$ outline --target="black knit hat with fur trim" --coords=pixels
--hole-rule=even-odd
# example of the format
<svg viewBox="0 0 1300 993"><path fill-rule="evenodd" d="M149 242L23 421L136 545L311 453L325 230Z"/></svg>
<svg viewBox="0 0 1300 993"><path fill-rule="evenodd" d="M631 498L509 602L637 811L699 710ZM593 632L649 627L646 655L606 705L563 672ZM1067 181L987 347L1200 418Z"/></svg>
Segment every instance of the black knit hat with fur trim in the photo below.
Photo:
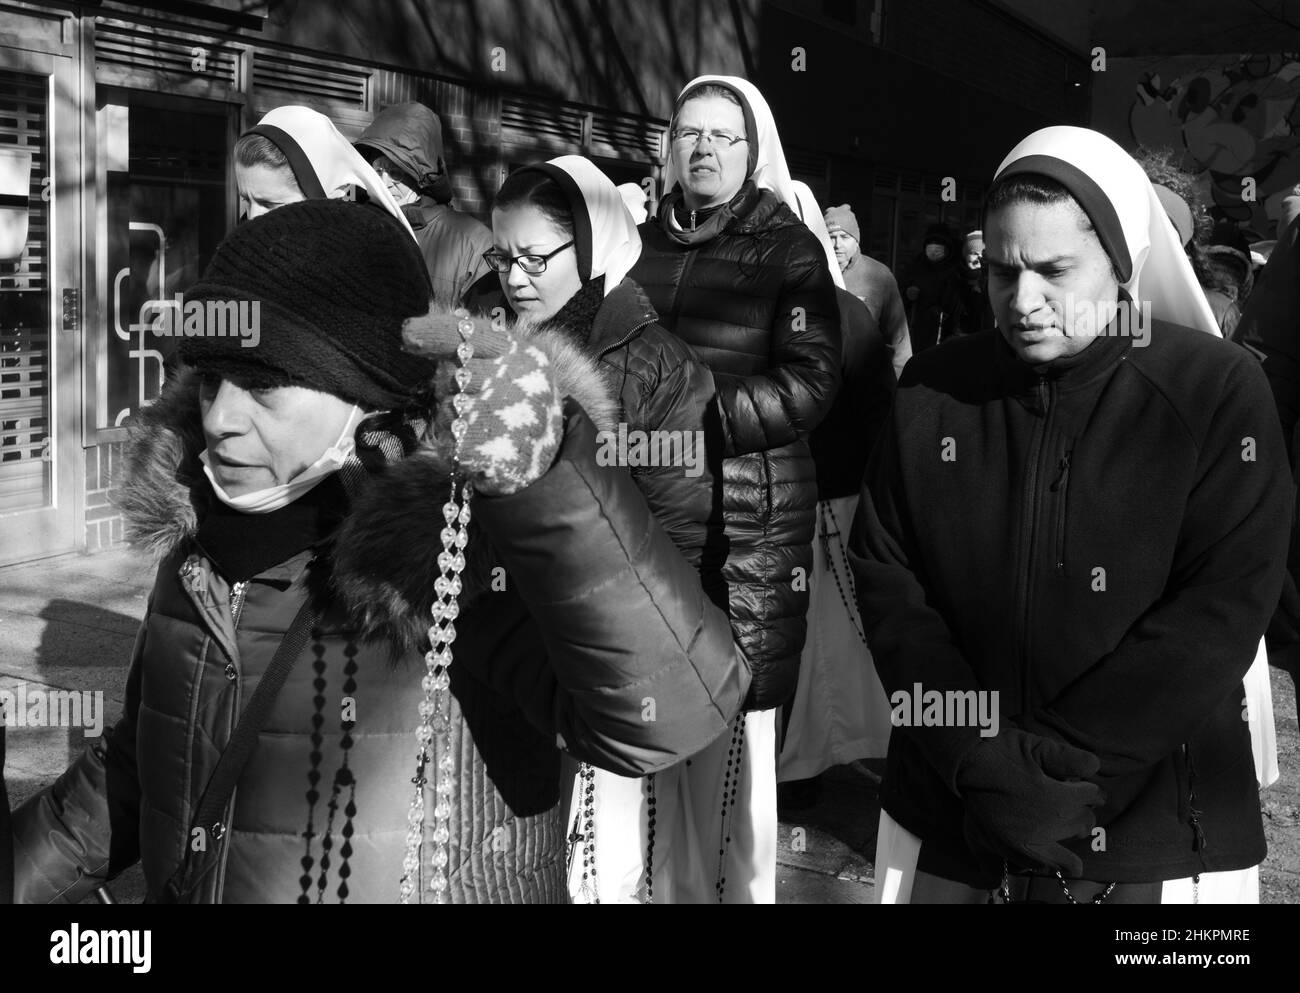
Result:
<svg viewBox="0 0 1300 993"><path fill-rule="evenodd" d="M432 382L436 363L402 351L402 323L429 310L428 273L414 240L390 215L376 208L339 199L317 199L286 205L239 226L222 242L200 281L184 293L186 320L177 320L180 357L203 372L221 375L247 386L298 385L328 393L370 409L398 409L418 403Z"/></svg>

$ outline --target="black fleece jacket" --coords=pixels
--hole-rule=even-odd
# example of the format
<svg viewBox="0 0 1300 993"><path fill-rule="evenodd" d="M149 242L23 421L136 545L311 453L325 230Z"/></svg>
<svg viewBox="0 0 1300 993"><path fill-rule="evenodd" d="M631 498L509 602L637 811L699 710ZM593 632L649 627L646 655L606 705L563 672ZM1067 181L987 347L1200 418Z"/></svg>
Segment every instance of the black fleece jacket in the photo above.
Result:
<svg viewBox="0 0 1300 993"><path fill-rule="evenodd" d="M860 603L875 663L886 690L998 690L1001 723L1050 736L1098 754L1107 802L1097 815L1105 834L1073 843L1086 879L1143 882L1249 867L1266 853L1241 684L1280 591L1292 501L1285 449L1259 364L1242 350L1209 335L1156 321L1144 348L1129 337L1101 337L1077 355L1037 371L1019 361L996 331L963 336L912 359L899 384L890 426L873 456L851 543ZM881 803L898 822L923 839L921 868L975 885L993 885L962 841L962 803L953 787L963 760L980 741L978 727L894 728Z"/></svg>

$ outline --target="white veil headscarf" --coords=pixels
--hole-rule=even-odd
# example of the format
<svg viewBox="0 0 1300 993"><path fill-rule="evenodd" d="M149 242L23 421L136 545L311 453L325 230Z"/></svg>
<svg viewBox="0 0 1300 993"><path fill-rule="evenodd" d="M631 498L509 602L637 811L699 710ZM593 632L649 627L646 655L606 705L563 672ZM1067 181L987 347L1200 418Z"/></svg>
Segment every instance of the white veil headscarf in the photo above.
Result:
<svg viewBox="0 0 1300 993"><path fill-rule="evenodd" d="M574 220L576 252L580 277L584 280L603 276L606 296L621 283L640 257L642 244L636 224L618 188L594 163L580 155L564 155L540 164L526 166L520 171L533 170L545 173L559 185L570 205Z"/></svg>
<svg viewBox="0 0 1300 993"><path fill-rule="evenodd" d="M625 205L636 224L640 224L646 221L648 217L648 200L646 192L638 183L628 183L620 184L617 188L624 201Z"/></svg>
<svg viewBox="0 0 1300 993"><path fill-rule="evenodd" d="M740 77L712 75L704 75L695 78L684 87L678 97L703 84L715 83L732 90L741 100L750 132L747 136L751 150L750 161L752 166L747 178L753 180L758 187L771 190L792 210L798 211L796 196L773 115L764 97L752 83ZM665 172L665 194L673 189L679 181L673 159L670 155Z"/></svg>
<svg viewBox="0 0 1300 993"><path fill-rule="evenodd" d="M415 236L410 225L379 176L325 115L304 106L288 105L273 109L245 134L258 134L268 139L285 154L299 186L307 199L338 198L345 196L349 186L361 186L372 201L395 217L414 240Z"/></svg>
<svg viewBox="0 0 1300 993"><path fill-rule="evenodd" d="M809 186L804 182L795 180L791 182L797 203L792 209L817 238L827 257L829 268L836 286L840 289L845 289L843 277L836 257L832 240L822 212Z"/></svg>
<svg viewBox="0 0 1300 993"><path fill-rule="evenodd" d="M1064 184L1088 215L1104 247L1124 277L1121 285L1137 305L1150 304L1151 317L1221 336L1221 332L1184 251L1179 236L1142 168L1115 142L1096 131L1072 126L1053 126L1035 132L1018 144L1000 165L994 180L1017 173L1044 174ZM1253 754L1259 783L1265 787L1280 778L1266 650L1262 639L1244 681Z"/></svg>
<svg viewBox="0 0 1300 993"><path fill-rule="evenodd" d="M1151 304L1151 317L1221 336L1218 325L1183 249L1181 240L1141 166L1116 143L1097 131L1073 126L1054 126L1037 131L1020 142L999 166L994 181L1018 173L1043 174L1064 184L1088 215L1102 244L1124 277L1120 285L1137 305Z"/></svg>

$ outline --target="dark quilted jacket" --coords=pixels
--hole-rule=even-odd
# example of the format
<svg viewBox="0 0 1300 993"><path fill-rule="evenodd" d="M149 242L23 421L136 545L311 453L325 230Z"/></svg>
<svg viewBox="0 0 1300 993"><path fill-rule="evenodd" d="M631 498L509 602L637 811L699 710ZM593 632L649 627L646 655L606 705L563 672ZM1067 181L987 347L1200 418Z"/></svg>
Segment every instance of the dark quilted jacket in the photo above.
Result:
<svg viewBox="0 0 1300 993"><path fill-rule="evenodd" d="M190 902L334 902L392 902L398 894L423 666L418 645L428 621L446 474L422 448L393 463L357 493L326 559L307 551L254 577L237 597L194 545L184 467L194 471L194 392L149 407L133 448L135 507L153 506L136 531L164 554L134 655L123 719L47 790L15 813L17 900L72 903L140 858L151 899L187 857ZM452 679L455 776L449 848L453 902L564 902L565 841L559 814L559 750L623 775L642 775L674 764L715 740L738 710L750 680L724 613L706 600L693 567L676 551L625 471L596 464L596 428L580 406L568 402L562 450L546 475L514 495L476 499ZM227 833L207 854L187 854L193 810L241 711L308 590L330 609L283 689L226 813ZM604 428L612 424L606 390L597 376L581 390L566 389L564 357L554 357L558 379L568 395L591 396ZM332 869L321 887L324 834L333 835ZM355 725L344 728L340 715L343 695L355 699ZM303 873L307 834L315 834L312 868ZM643 720L647 699L655 702L656 720Z"/></svg>
<svg viewBox="0 0 1300 993"><path fill-rule="evenodd" d="M596 361L612 398L618 403L619 422L629 431L691 436L692 446L685 464L664 460L662 465L632 464L630 471L653 513L682 553L700 571L707 593L725 609L726 593L720 566L726 551L722 511L721 430L713 375L684 342L662 328L643 290L628 278L603 299L589 321L580 314L566 322L565 333L585 354ZM571 316L562 311L557 320L564 321Z"/></svg>
<svg viewBox="0 0 1300 993"><path fill-rule="evenodd" d="M737 637L752 667L753 679L747 709L779 707L793 693L806 631L807 577L811 570L817 485L807 437L829 410L838 386L841 360L840 319L833 281L817 239L773 193L747 185L729 207L735 215L714 239L688 246L667 233L665 217L679 197L666 197L659 217L642 225L643 253L631 276L644 288L664 327L686 342L714 373L724 451L722 501L728 551L722 571Z"/></svg>

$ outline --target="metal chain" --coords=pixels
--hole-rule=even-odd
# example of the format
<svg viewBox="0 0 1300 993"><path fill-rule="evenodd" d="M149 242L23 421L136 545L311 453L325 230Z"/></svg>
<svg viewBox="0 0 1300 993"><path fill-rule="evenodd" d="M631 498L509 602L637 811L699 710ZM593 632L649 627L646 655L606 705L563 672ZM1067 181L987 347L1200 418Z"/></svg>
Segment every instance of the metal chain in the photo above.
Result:
<svg viewBox="0 0 1300 993"><path fill-rule="evenodd" d="M466 310L456 310L461 340L455 352L461 364L454 376L459 391L451 398L455 416L450 427L454 442L449 497L442 509L445 525L439 534L444 549L436 557L440 573L434 584L435 599L431 607L433 623L428 630L430 649L424 656L426 672L421 682L423 696L419 706L421 722L415 734L418 741L416 773L411 779L414 789L408 816L407 842L400 885L400 903L409 904L419 884L420 852L424 841L427 771L435 756L432 849L428 887L438 904L450 901L449 856L451 798L455 790L456 761L451 752L451 709L449 668L453 661L452 644L456 637L455 621L459 615L458 598L462 590L461 574L465 568L472 485L467 479L461 488L461 504L457 504L460 446L468 427L463 415L469 401L463 392L471 376L465 365L473 355L471 340L475 327Z"/></svg>
<svg viewBox="0 0 1300 993"><path fill-rule="evenodd" d="M1005 905L1018 902L1012 899L1010 888L1010 875L1008 863L1004 860L1002 878L998 889L989 893L988 904L995 904L999 896ZM1109 882L1104 890L1083 902L1087 904L1100 905L1109 897L1117 886L1117 882ZM1063 876L1058 869L1055 876L1069 904L1080 905L1080 901L1072 894Z"/></svg>

